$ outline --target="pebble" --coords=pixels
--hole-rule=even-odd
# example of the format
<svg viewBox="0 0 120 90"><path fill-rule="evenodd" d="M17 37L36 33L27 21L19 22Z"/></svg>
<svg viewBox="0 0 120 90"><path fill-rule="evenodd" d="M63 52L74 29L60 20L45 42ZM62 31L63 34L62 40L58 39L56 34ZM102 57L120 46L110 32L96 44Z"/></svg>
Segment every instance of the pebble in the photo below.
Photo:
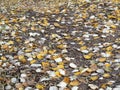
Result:
<svg viewBox="0 0 120 90"><path fill-rule="evenodd" d="M11 82L14 83L18 82L17 81L17 78L11 78Z"/></svg>
<svg viewBox="0 0 120 90"><path fill-rule="evenodd" d="M23 78L27 77L27 75L25 74L21 74L22 79Z"/></svg>
<svg viewBox="0 0 120 90"><path fill-rule="evenodd" d="M106 90L112 90L112 88L111 87L107 87Z"/></svg>
<svg viewBox="0 0 120 90"><path fill-rule="evenodd" d="M68 65L72 68L77 68L77 65L73 64L75 63L71 63Z"/></svg>
<svg viewBox="0 0 120 90"><path fill-rule="evenodd" d="M56 58L55 61L58 62L62 62L62 58Z"/></svg>
<svg viewBox="0 0 120 90"><path fill-rule="evenodd" d="M70 89L72 90L78 90L80 88L76 86L75 86Z"/></svg>
<svg viewBox="0 0 120 90"><path fill-rule="evenodd" d="M94 90L98 89L98 86L97 86L93 84L89 84L88 86L92 89Z"/></svg>
<svg viewBox="0 0 120 90"><path fill-rule="evenodd" d="M117 88L113 88L113 90L120 90L120 87L115 87Z"/></svg>
<svg viewBox="0 0 120 90"><path fill-rule="evenodd" d="M32 90L32 87L26 87L25 90Z"/></svg>
<svg viewBox="0 0 120 90"><path fill-rule="evenodd" d="M41 72L41 70L42 69L38 68L37 67L36 72Z"/></svg>
<svg viewBox="0 0 120 90"><path fill-rule="evenodd" d="M6 90L10 90L12 88L11 85L7 85L5 88Z"/></svg>
<svg viewBox="0 0 120 90"><path fill-rule="evenodd" d="M24 78L20 78L20 82L25 82L26 80Z"/></svg>
<svg viewBox="0 0 120 90"><path fill-rule="evenodd" d="M49 90L58 90L58 87L56 86L50 86Z"/></svg>
<svg viewBox="0 0 120 90"><path fill-rule="evenodd" d="M62 69L57 70L59 71L61 75L65 75L65 71Z"/></svg>
<svg viewBox="0 0 120 90"><path fill-rule="evenodd" d="M31 67L41 67L41 64L31 64Z"/></svg>
<svg viewBox="0 0 120 90"><path fill-rule="evenodd" d="M48 71L46 72L50 75L48 76L55 77L56 76L54 71Z"/></svg>
<svg viewBox="0 0 120 90"><path fill-rule="evenodd" d="M104 72L104 70L102 69L97 69L97 71L95 72L103 74Z"/></svg>
<svg viewBox="0 0 120 90"><path fill-rule="evenodd" d="M120 90L120 85L116 85L115 89L114 87L113 90Z"/></svg>
<svg viewBox="0 0 120 90"><path fill-rule="evenodd" d="M60 87L62 88L65 88L67 85L67 83L62 81L58 84L56 85Z"/></svg>
<svg viewBox="0 0 120 90"><path fill-rule="evenodd" d="M87 50L82 50L81 52L86 53L90 52Z"/></svg>

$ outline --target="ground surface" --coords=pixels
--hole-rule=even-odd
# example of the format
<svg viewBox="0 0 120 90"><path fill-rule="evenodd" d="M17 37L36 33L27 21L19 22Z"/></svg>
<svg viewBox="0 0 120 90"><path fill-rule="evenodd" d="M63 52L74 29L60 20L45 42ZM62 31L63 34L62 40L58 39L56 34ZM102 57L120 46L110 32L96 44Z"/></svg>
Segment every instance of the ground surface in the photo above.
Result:
<svg viewBox="0 0 120 90"><path fill-rule="evenodd" d="M2 90L65 90L120 90L120 8L118 4L114 4L110 2L87 2L80 5L71 5L68 7L65 5L61 6L53 11L49 10L49 9L44 12L39 12L32 10L22 11L17 9L4 12L2 11L0 14L0 83L1 90L3 86L5 88Z"/></svg>

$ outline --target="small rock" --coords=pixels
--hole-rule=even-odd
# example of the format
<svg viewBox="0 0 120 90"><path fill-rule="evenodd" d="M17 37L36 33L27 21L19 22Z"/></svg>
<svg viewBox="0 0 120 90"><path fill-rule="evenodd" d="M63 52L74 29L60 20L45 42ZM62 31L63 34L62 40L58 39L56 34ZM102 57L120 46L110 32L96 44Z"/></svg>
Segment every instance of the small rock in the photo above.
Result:
<svg viewBox="0 0 120 90"><path fill-rule="evenodd" d="M77 68L77 67L74 63L70 63L69 66L72 68Z"/></svg>
<svg viewBox="0 0 120 90"><path fill-rule="evenodd" d="M97 69L97 73L99 73L103 74L104 72L104 70L102 69Z"/></svg>
<svg viewBox="0 0 120 90"><path fill-rule="evenodd" d="M65 88L67 85L68 84L62 81L56 86L62 87L60 88Z"/></svg>
<svg viewBox="0 0 120 90"><path fill-rule="evenodd" d="M98 86L97 86L93 84L89 84L88 86L92 89L94 90L98 89Z"/></svg>
<svg viewBox="0 0 120 90"><path fill-rule="evenodd" d="M31 87L26 87L25 90L31 90L33 88Z"/></svg>
<svg viewBox="0 0 120 90"><path fill-rule="evenodd" d="M25 82L26 80L24 78L20 78L20 82Z"/></svg>
<svg viewBox="0 0 120 90"><path fill-rule="evenodd" d="M59 69L59 71L61 75L65 75L65 71L63 69Z"/></svg>
<svg viewBox="0 0 120 90"><path fill-rule="evenodd" d="M12 78L11 81L12 83L16 83L17 81L17 79L16 78Z"/></svg>
<svg viewBox="0 0 120 90"><path fill-rule="evenodd" d="M107 87L106 90L112 90L112 88L111 87Z"/></svg>
<svg viewBox="0 0 120 90"><path fill-rule="evenodd" d="M62 62L62 58L56 58L55 61L58 62Z"/></svg>
<svg viewBox="0 0 120 90"><path fill-rule="evenodd" d="M59 89L55 86L50 86L49 90L57 90Z"/></svg>
<svg viewBox="0 0 120 90"><path fill-rule="evenodd" d="M24 86L20 83L17 83L15 84L16 88L22 88Z"/></svg>
<svg viewBox="0 0 120 90"><path fill-rule="evenodd" d="M42 69L38 68L37 67L36 72L41 72L41 70Z"/></svg>
<svg viewBox="0 0 120 90"><path fill-rule="evenodd" d="M8 84L5 88L6 90L10 90L12 87L9 85Z"/></svg>
<svg viewBox="0 0 120 90"><path fill-rule="evenodd" d="M76 86L75 86L70 89L72 90L76 90L80 89Z"/></svg>
<svg viewBox="0 0 120 90"><path fill-rule="evenodd" d="M21 78L22 76L23 78L28 76L25 74L21 74Z"/></svg>
<svg viewBox="0 0 120 90"><path fill-rule="evenodd" d="M113 90L120 90L120 87L115 87L117 88L113 88Z"/></svg>

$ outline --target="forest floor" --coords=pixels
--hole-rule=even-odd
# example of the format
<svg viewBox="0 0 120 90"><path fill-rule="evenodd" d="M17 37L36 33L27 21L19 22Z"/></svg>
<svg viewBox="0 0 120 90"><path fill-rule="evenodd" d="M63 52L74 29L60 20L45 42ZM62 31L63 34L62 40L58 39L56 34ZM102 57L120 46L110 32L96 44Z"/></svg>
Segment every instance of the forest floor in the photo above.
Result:
<svg viewBox="0 0 120 90"><path fill-rule="evenodd" d="M91 2L88 0L82 4L72 4L68 6L65 4L53 9L49 8L42 10L31 9L27 10L23 10L19 8L10 10L7 10L1 7L0 20L0 90L120 90L120 5L115 3L109 2Z"/></svg>

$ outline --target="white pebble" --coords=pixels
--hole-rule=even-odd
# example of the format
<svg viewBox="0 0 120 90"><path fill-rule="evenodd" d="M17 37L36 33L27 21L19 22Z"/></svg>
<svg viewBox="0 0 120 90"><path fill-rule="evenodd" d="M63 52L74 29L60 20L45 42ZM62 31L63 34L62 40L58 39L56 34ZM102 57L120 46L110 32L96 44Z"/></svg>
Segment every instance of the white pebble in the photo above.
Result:
<svg viewBox="0 0 120 90"><path fill-rule="evenodd" d="M112 88L111 87L107 87L106 90L112 90Z"/></svg>
<svg viewBox="0 0 120 90"><path fill-rule="evenodd" d="M120 63L120 59L115 59L114 62Z"/></svg>
<svg viewBox="0 0 120 90"><path fill-rule="evenodd" d="M94 19L96 17L92 15L91 17L90 15L90 19Z"/></svg>
<svg viewBox="0 0 120 90"><path fill-rule="evenodd" d="M88 38L89 38L89 34L84 34L83 37Z"/></svg>
<svg viewBox="0 0 120 90"><path fill-rule="evenodd" d="M68 84L62 81L56 86L62 87L60 88L65 88L67 85Z"/></svg>
<svg viewBox="0 0 120 90"><path fill-rule="evenodd" d="M113 90L120 90L120 87L116 88L113 88Z"/></svg>
<svg viewBox="0 0 120 90"><path fill-rule="evenodd" d="M55 86L50 86L49 90L57 90L59 89Z"/></svg>
<svg viewBox="0 0 120 90"><path fill-rule="evenodd" d="M57 70L59 71L61 75L65 75L65 71L62 69Z"/></svg>
<svg viewBox="0 0 120 90"><path fill-rule="evenodd" d="M50 75L48 76L55 77L56 76L54 71L48 71L46 72Z"/></svg>
<svg viewBox="0 0 120 90"><path fill-rule="evenodd" d="M41 64L31 64L31 67L41 67Z"/></svg>
<svg viewBox="0 0 120 90"><path fill-rule="evenodd" d="M38 68L37 67L36 72L41 72L41 70L42 69Z"/></svg>
<svg viewBox="0 0 120 90"><path fill-rule="evenodd" d="M40 81L42 82L43 81L47 81L51 79L49 78L43 77L43 79L42 77Z"/></svg>
<svg viewBox="0 0 120 90"><path fill-rule="evenodd" d="M87 50L82 50L81 52L86 53L90 52Z"/></svg>
<svg viewBox="0 0 120 90"><path fill-rule="evenodd" d="M119 46L115 44L112 45L113 48L117 48Z"/></svg>
<svg viewBox="0 0 120 90"><path fill-rule="evenodd" d="M78 88L79 87L75 86L74 87L73 86L71 90L78 90Z"/></svg>
<svg viewBox="0 0 120 90"><path fill-rule="evenodd" d="M25 74L21 74L21 78L22 76L23 78L28 76Z"/></svg>
<svg viewBox="0 0 120 90"><path fill-rule="evenodd" d="M93 84L89 84L88 86L92 89L94 90L98 89L98 86L97 86Z"/></svg>
<svg viewBox="0 0 120 90"><path fill-rule="evenodd" d="M31 90L33 88L31 87L26 87L25 90Z"/></svg>
<svg viewBox="0 0 120 90"><path fill-rule="evenodd" d="M12 83L16 83L17 81L17 79L16 78L12 78L11 81Z"/></svg>
<svg viewBox="0 0 120 90"><path fill-rule="evenodd" d="M109 57L112 56L108 53L102 53L100 54L104 57Z"/></svg>
<svg viewBox="0 0 120 90"><path fill-rule="evenodd" d="M24 78L20 78L20 82L25 82L26 80Z"/></svg>
<svg viewBox="0 0 120 90"><path fill-rule="evenodd" d="M62 62L62 58L56 58L55 61L58 62Z"/></svg>
<svg viewBox="0 0 120 90"><path fill-rule="evenodd" d="M77 68L77 67L74 63L70 63L69 66L72 68Z"/></svg>
<svg viewBox="0 0 120 90"><path fill-rule="evenodd" d="M97 73L102 73L100 74L104 73L104 70L103 69L97 69Z"/></svg>
<svg viewBox="0 0 120 90"><path fill-rule="evenodd" d="M11 88L10 84L9 86L8 84L5 88L6 90L10 90Z"/></svg>

